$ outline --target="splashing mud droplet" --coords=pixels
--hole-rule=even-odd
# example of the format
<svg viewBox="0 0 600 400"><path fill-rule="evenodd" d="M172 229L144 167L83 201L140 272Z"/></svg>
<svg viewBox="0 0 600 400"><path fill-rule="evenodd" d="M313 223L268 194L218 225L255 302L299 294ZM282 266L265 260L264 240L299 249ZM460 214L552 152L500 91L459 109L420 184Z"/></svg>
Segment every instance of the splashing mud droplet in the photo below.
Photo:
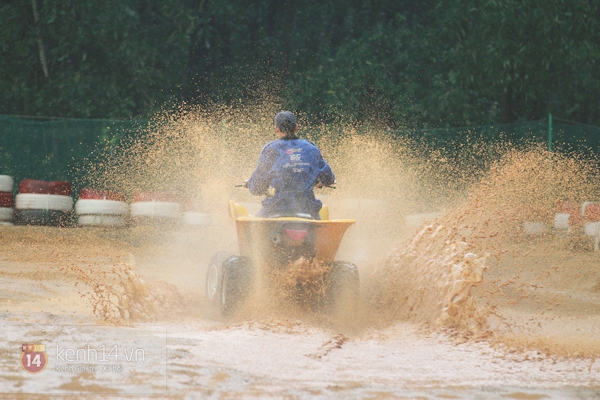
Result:
<svg viewBox="0 0 600 400"><path fill-rule="evenodd" d="M464 338L486 339L563 354L600 355L598 312L600 276L592 241L582 233L586 220L572 215L564 232L552 228L557 202L581 203L600 199L600 184L593 162L580 156L552 153L534 145L504 143L494 144L470 141L451 162L448 155L406 138L365 127L337 124L326 126L304 126L300 134L316 142L337 175L337 190L325 189L316 193L329 207L332 218L356 218L358 223L348 231L336 258L358 264L364 304L355 311L355 321L366 329L382 327L404 320L428 324L433 329L443 329ZM87 185L124 192L131 200L139 192L162 191L174 194L181 201L192 199L213 215L214 229L221 229L222 247L206 250L205 260L211 251L224 250L236 254L235 233L226 213L226 202L231 199L259 208L258 199L235 186L251 175L262 145L273 138L272 117L279 108L275 103L259 107L205 110L183 107L176 112L159 115L145 134L102 153L102 162L91 163ZM97 309L103 319L128 318L159 319L164 306L125 263L111 270L117 286L86 276L88 284L108 294L97 294ZM285 319L289 310L277 303L266 307L250 306L249 318L267 318L274 312ZM415 232L409 225L415 215L435 218ZM306 278L300 286L318 292L320 286ZM151 247L158 240L149 235L138 239ZM173 223L162 230L178 229ZM310 278L317 281L324 276L317 274Z"/></svg>
<svg viewBox="0 0 600 400"><path fill-rule="evenodd" d="M134 273L135 262L133 255L129 254L126 262L120 262L113 266L107 271L96 273L73 265L59 270L74 275L77 282L86 285L89 290L81 290L82 296L88 299L92 307L93 313L103 321L112 324L120 324L127 322L155 321L159 319L163 319L170 313L174 312L182 301L181 297L175 286L164 283L155 283L152 287Z"/></svg>
<svg viewBox="0 0 600 400"><path fill-rule="evenodd" d="M598 182L589 163L535 148L523 150L508 149L472 189L464 203L454 207L433 224L425 227L413 238L397 246L382 265L375 269L368 283L370 307L378 316L376 323L389 323L396 320L411 320L449 328L464 336L476 338L487 337L521 349L532 347L564 355L584 354L596 357L600 352L597 309L600 299L594 292L593 282L598 280L597 253L590 253L590 242L576 226L566 235L553 231L552 224L557 199L583 203L586 199L598 197ZM524 223L529 221L540 223L546 228L535 236L525 230ZM572 244L587 240L587 248L574 248Z"/></svg>

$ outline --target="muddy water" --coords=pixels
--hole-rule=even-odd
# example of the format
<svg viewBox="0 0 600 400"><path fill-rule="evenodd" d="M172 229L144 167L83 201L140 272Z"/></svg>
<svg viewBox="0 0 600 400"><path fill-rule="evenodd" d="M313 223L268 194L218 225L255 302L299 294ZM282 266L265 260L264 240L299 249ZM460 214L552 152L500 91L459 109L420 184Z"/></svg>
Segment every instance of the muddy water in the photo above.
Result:
<svg viewBox="0 0 600 400"><path fill-rule="evenodd" d="M9 399L14 393L43 393L52 398L77 398L77 393L102 393L102 398L154 397L158 398L253 397L345 398L349 397L456 398L597 398L600 394L600 365L590 355L580 354L568 357L550 340L541 347L530 333L533 323L555 321L544 325L544 333L555 340L565 333L570 341L579 340L580 349L594 350L598 315L596 291L581 292L576 282L555 278L537 283L548 291L545 298L563 306L544 311L555 318L540 317L539 296L515 303L496 303L503 323L487 322L494 335L469 336L434 322L423 324L423 318L402 318L388 310L387 318L375 317L367 302L359 315L360 329L345 329L310 312L289 314L287 310L253 309L251 314L224 321L209 314L203 302L205 266L211 253L232 238L230 229L216 226L192 230L139 228L116 230L3 227L1 232L2 248L0 252L3 328L0 386ZM125 364L125 369L110 373L99 371L57 371L56 342L60 347L123 343L144 348L151 364ZM521 272L517 279L513 271L491 274L489 286L501 281L503 290L537 290L520 284L543 272L525 270L526 265L548 254L534 254L546 238L519 245L529 255L505 261ZM19 366L20 344L33 341L47 343L50 365L39 374L29 374ZM99 312L98 283L103 285L104 306L113 304L115 315ZM596 253L579 253L592 265L597 265ZM482 293L490 290L484 282L472 290ZM499 337L505 326L516 337ZM523 280L511 289L508 280ZM123 302L124 293L132 299L127 305ZM524 338L532 338L531 346L525 346ZM369 273L364 266L360 274ZM466 249L455 249L457 255Z"/></svg>
<svg viewBox="0 0 600 400"><path fill-rule="evenodd" d="M597 357L600 352L600 296L597 288L600 277L598 252L593 251L594 238L584 236L581 224L574 223L569 230L560 231L552 228L555 201L567 198L583 203L583 198L597 198L598 187L584 163L579 164L568 158L537 150L507 155L491 169L489 176L473 187L466 201L427 225L415 236L397 247L370 277L369 302L378 315L375 322L405 320L425 323L439 329L449 329L464 339L477 338L508 344L515 348L533 348L551 354L570 356ZM533 220L546 228L537 234L529 234L524 227Z"/></svg>
<svg viewBox="0 0 600 400"><path fill-rule="evenodd" d="M90 171L90 185L122 191L129 196L148 190L174 191L185 198L197 198L214 217L214 225L192 229L181 226L141 226L115 230L71 228L0 227L0 306L4 334L0 347L0 393L42 393L52 397L78 397L78 393L103 393L103 398L133 395L172 398L237 397L508 398L600 398L600 383L600 255L578 221L569 231L559 232L552 229L556 201L584 202L600 198L600 183L589 163L536 149L485 149L466 166L455 166L437 153L404 141L368 135L343 127L318 142L340 181L336 189L322 189L318 194L330 208L332 218L356 218L338 253L338 259L356 262L361 276L362 302L349 322L259 297L231 319L225 321L211 313L204 300L204 278L209 260L219 250L237 253L235 232L224 207L230 198L258 209L260 204L245 191L234 187L251 174L262 143L271 138L270 116L251 121L247 115L204 120L194 114L167 122L164 126ZM19 365L23 344L46 344L49 362L44 371L31 375ZM70 359L62 349L82 350L90 347L96 352L118 346L112 362ZM138 364L127 360L132 349L149 357ZM525 228L531 221L545 228L541 234L530 235ZM97 370L98 363L117 370Z"/></svg>

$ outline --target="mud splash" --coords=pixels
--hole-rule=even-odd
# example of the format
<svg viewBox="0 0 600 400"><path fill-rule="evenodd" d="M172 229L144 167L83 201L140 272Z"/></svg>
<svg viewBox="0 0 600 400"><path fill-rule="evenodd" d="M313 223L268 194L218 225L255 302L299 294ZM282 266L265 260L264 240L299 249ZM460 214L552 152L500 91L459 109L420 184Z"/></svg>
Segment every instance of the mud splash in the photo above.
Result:
<svg viewBox="0 0 600 400"><path fill-rule="evenodd" d="M271 268L269 274L266 278L268 281L267 286L272 290L269 290L274 302L278 303L282 301L291 306L299 307L300 311L319 311L319 305L324 304L327 294L327 290L330 284L329 273L331 270L331 265L315 260L309 261L302 257L281 269Z"/></svg>
<svg viewBox="0 0 600 400"><path fill-rule="evenodd" d="M599 198L597 177L587 162L533 148L526 151L511 149L495 163L481 182L473 186L465 203L447 213L433 224L425 227L412 239L398 245L383 264L375 270L368 282L369 306L379 316L372 323L408 320L446 327L468 337L487 337L510 344L516 348L538 348L551 353L594 356L600 354L600 331L589 321L598 319L600 299L592 289L600 273L597 267L597 254L589 254L590 246L574 249L573 241L592 241L576 230L566 235L553 230L554 204L558 199L579 202ZM548 228L537 235L527 234L526 225L527 221L535 221Z"/></svg>
<svg viewBox="0 0 600 400"><path fill-rule="evenodd" d="M75 285L84 285L87 289L80 290L80 295L88 300L92 308L93 314L106 323L117 325L128 323L147 321L156 321L180 310L182 299L175 286L162 282L149 285L134 272L135 262L134 257L130 253L127 262L120 262L113 266L107 271L88 271L76 265L60 268L61 272L72 274L76 280Z"/></svg>
<svg viewBox="0 0 600 400"><path fill-rule="evenodd" d="M482 281L488 253L481 256L469 251L469 245L462 241L449 244L445 241L436 244L436 239L442 238L446 232L443 225L427 225L413 239L404 246L399 247L389 256L384 265L374 271L370 281L370 308L380 311L385 310L384 318L408 320L431 323L437 326L457 330L466 335L477 338L488 334L488 327L485 319L477 309L471 296L471 289Z"/></svg>
<svg viewBox="0 0 600 400"><path fill-rule="evenodd" d="M576 229L562 237L552 230L556 201L582 202L600 199L600 185L592 163L581 157L548 152L535 146L491 145L476 142L464 147L460 164L452 163L438 151L426 148L404 138L391 137L389 133L349 126L304 127L299 134L318 143L337 176L337 189L316 194L330 207L332 218L357 218L357 223L345 236L337 259L358 263L365 300L366 316L356 315L364 326L385 326L400 320L423 322L470 337L509 341L509 335L518 346L542 343L538 347L569 354L580 351L551 343L575 342L577 329L588 329L589 324L579 325L584 318L597 319L598 297L593 289L600 281L589 240ZM187 109L163 117L154 131L107 157L106 162L91 168L90 181L104 188L123 191L130 196L140 191L157 190L175 192L182 198L201 198L207 212L214 212L216 223L234 235L233 227L224 211L228 200L257 203L261 200L234 186L248 177L254 168L262 145L272 139L272 117L278 109L274 104L258 109L223 110L212 111ZM401 220L411 213L435 213L443 215L433 224L413 234ZM561 339L560 329L548 332L562 318L573 320L564 328L572 330ZM595 354L600 347L591 335L582 353ZM534 236L528 233L529 222L541 227L542 233ZM119 296L111 295L119 306L109 306L121 317ZM320 286L306 280L301 286L318 291ZM152 316L154 306L135 305ZM276 305L260 309L263 313L286 306ZM409 239L398 244L399 237Z"/></svg>

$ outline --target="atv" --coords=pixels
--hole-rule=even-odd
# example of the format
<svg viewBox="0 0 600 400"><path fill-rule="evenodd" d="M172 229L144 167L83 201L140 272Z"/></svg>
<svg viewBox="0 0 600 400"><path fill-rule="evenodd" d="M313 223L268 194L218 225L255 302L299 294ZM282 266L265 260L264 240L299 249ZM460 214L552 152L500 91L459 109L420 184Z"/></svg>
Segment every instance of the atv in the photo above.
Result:
<svg viewBox="0 0 600 400"><path fill-rule="evenodd" d="M291 287L284 287L295 300L309 305L312 310L324 311L339 316L355 312L358 304L360 288L358 270L353 263L334 260L345 231L356 221L351 219L330 220L328 207L324 205L319 214L320 221L306 214L281 215L265 218L250 215L245 207L233 201L229 201L229 213L236 226L239 249L239 255L232 255L225 252L219 252L213 256L209 264L206 277L206 295L213 308L223 316L233 315L251 295L258 285L282 285L278 282L265 278L274 275L290 277L291 268L300 269L318 265L322 274L317 292L306 289L315 282L293 281Z"/></svg>

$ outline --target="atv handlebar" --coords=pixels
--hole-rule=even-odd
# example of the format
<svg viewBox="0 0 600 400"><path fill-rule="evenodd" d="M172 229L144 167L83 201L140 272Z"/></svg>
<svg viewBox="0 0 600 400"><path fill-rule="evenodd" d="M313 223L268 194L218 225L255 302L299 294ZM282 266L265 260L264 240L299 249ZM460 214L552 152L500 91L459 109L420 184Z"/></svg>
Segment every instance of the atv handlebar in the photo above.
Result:
<svg viewBox="0 0 600 400"><path fill-rule="evenodd" d="M327 188L336 189L336 187L332 185L327 185L323 184L320 182L316 182L314 186L314 188L320 189L321 188ZM242 184L235 185L235 187L242 187L247 188L248 186L248 180L247 180ZM336 181L335 181L334 184L338 182Z"/></svg>

